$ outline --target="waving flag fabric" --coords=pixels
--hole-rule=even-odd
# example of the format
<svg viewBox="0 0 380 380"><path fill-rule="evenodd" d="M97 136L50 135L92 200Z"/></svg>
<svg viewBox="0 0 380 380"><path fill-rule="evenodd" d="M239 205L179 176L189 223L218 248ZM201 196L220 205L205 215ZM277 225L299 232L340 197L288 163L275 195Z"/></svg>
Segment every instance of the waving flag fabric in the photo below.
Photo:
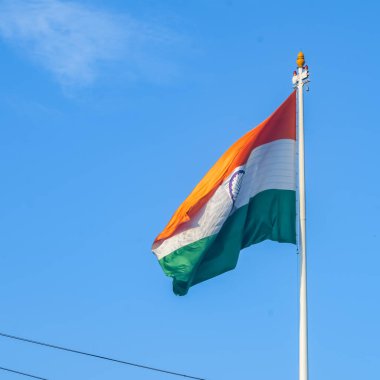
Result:
<svg viewBox="0 0 380 380"><path fill-rule="evenodd" d="M295 191L296 175L295 171L296 139L296 95L294 91L279 108L268 118L233 144L221 157L194 189L174 214L165 228L156 238L152 249L165 273L173 279L173 290L175 294L182 295L186 294L191 286L235 268L238 260L240 250L267 239L279 242L296 243L296 198Z"/></svg>

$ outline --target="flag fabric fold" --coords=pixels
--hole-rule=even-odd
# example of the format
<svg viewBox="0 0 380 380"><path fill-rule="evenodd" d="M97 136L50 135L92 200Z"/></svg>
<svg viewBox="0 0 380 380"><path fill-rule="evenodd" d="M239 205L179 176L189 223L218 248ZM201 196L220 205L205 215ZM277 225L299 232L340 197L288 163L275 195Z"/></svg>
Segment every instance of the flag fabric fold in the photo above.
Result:
<svg viewBox="0 0 380 380"><path fill-rule="evenodd" d="M173 290L175 294L185 295L191 286L235 268L241 249L268 239L279 242L296 243L296 172L295 168L296 144L296 92L293 92L272 115L233 144L220 158L193 190L174 214L165 228L155 239L152 249L166 275L173 277Z"/></svg>

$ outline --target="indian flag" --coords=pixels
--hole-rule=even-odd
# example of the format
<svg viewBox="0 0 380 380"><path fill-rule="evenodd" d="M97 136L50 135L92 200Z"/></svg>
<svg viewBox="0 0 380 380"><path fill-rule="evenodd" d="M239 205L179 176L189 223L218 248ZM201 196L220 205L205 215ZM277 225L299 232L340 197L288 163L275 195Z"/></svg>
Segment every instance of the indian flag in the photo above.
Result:
<svg viewBox="0 0 380 380"><path fill-rule="evenodd" d="M296 243L296 159L296 92L293 92L272 115L233 144L220 158L199 183L176 211L167 225L154 241L152 249L165 273L173 279L173 290L175 294L185 295L191 286L235 268L238 260L240 250L267 239L279 242Z"/></svg>

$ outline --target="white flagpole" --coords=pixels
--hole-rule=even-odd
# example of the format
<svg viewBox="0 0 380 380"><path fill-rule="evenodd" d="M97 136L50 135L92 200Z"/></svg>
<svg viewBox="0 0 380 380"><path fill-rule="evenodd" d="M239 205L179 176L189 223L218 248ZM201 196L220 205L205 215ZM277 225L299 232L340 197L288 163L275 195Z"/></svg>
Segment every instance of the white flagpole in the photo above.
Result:
<svg viewBox="0 0 380 380"><path fill-rule="evenodd" d="M303 53L300 52L297 59L298 71L294 72L293 83L297 89L298 105L298 143L299 165L299 171L298 175L299 181L299 229L300 263L300 305L299 328L299 380L308 380L308 342L307 319L307 282L306 259L306 219L305 196L305 178L304 155L304 136L303 113L303 90L304 84L308 82L309 75L307 66L304 66L305 62Z"/></svg>

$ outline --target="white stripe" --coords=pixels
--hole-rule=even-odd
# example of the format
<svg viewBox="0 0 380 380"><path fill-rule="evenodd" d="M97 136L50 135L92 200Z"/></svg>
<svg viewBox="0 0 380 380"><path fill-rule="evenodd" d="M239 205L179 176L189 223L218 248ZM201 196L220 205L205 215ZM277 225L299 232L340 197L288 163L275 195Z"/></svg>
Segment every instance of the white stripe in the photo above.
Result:
<svg viewBox="0 0 380 380"><path fill-rule="evenodd" d="M265 190L273 189L290 190L295 190L296 186L295 160L296 144L294 140L288 139L281 139L259 146L252 151L245 165L236 168L226 181L218 188L212 197L189 223L184 224L179 232L175 235L154 245L153 251L159 259L184 246L211 235L218 233L228 216L238 208L248 204L249 200L257 194ZM229 182L234 173L239 169L243 169L245 173L242 179L239 193L234 204L230 196L229 189Z"/></svg>
<svg viewBox="0 0 380 380"><path fill-rule="evenodd" d="M245 166L246 173L243 178L240 191L235 204L236 208L242 207L249 202L250 198L263 191L268 189L295 190L296 186L295 163L295 159L296 145L294 140L288 139L281 139L260 146L253 150Z"/></svg>

